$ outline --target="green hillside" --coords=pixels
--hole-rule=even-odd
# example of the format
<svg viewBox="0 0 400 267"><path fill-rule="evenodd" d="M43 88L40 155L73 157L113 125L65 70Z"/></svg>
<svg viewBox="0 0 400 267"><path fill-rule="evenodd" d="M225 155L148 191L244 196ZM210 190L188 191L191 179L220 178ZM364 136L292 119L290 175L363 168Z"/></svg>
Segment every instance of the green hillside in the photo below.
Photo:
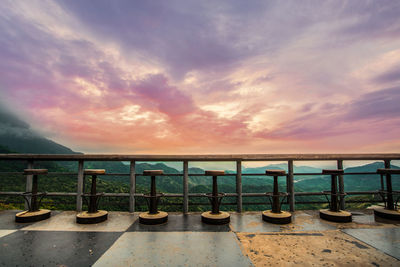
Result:
<svg viewBox="0 0 400 267"><path fill-rule="evenodd" d="M30 125L22 120L17 116L9 111L0 106L0 145L4 145L11 151L22 153L54 154L75 154L77 153L66 147L46 138L45 138L31 129Z"/></svg>
<svg viewBox="0 0 400 267"><path fill-rule="evenodd" d="M70 154L77 153L66 147L43 137L33 131L27 123L0 107L0 153ZM76 192L77 182L76 174L78 166L77 162L44 162L35 162L35 168L47 168L51 172L63 172L68 174L50 174L39 179L39 190L51 192ZM116 173L125 175L107 175L99 177L98 190L109 193L124 192L129 192L129 165L122 162L85 162L84 168L105 169L107 173ZM245 174L264 174L266 169L282 169L287 171L287 163L282 163L253 168L243 168L242 183L242 192L247 193L263 193L272 191L272 177L248 175ZM136 168L136 174L142 174L145 169L161 169L167 175L157 178L157 187L159 191L166 193L182 193L183 189L182 182L182 176L175 176L167 174L179 174L183 172L162 163L137 163ZM295 175L295 192L319 192L330 189L330 180L328 176L316 175ZM380 189L380 175L344 175L345 191L371 191ZM0 179L0 191L25 191L25 177L21 174L1 174ZM189 176L189 193L202 193L211 192L211 177L199 176ZM44 205L53 209L75 209L75 197L49 197L44 200ZM111 210L128 210L128 198L108 197L102 201L102 207ZM236 192L236 179L233 171L226 170L233 176L218 177L220 192L232 193ZM26 166L26 162L18 161L0 161L0 172L22 172ZM347 168L344 172L376 172L376 168L384 168L382 161L362 166ZM8 208L23 207L22 197L2 197L0 199L0 206ZM169 198L162 201L165 205L164 210L181 210L182 198ZM137 192L141 193L148 192L150 185L150 178L137 175ZM190 198L191 210L203 210L208 207L197 204L209 202L204 198ZM321 173L321 169L308 166L294 166L294 173ZM306 197L296 197L296 201L325 201L324 196ZM267 199L263 197L250 198L245 196L244 202L250 202L267 203ZM189 168L189 174L204 174L204 170L200 168ZM399 176L393 176L393 185L395 189L400 189L400 181ZM286 180L283 176L279 181L280 191L286 191ZM259 210L265 207L251 204L243 207L248 210ZM297 205L298 208L317 208L321 206L316 204ZM373 196L351 196L346 199L367 199L371 200ZM141 209L146 207L143 199L138 198L137 202ZM90 178L86 178L85 191L89 191ZM226 198L224 202L236 202L235 198ZM234 206L225 206L224 209L234 209ZM391 168L400 168L395 165Z"/></svg>

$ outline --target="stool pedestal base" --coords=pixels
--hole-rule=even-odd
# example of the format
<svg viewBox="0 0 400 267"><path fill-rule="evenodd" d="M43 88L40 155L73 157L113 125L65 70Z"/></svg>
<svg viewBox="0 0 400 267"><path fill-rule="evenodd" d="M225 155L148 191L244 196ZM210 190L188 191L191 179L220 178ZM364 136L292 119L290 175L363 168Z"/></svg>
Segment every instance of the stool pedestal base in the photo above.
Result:
<svg viewBox="0 0 400 267"><path fill-rule="evenodd" d="M325 210L320 210L320 218L326 220L334 222L352 222L352 214L349 212L341 210L337 212L331 211L328 209L323 209Z"/></svg>
<svg viewBox="0 0 400 267"><path fill-rule="evenodd" d="M39 209L41 210L31 212L29 211L25 211L17 213L15 217L15 221L21 223L34 222L44 220L49 218L51 214L51 211L46 209Z"/></svg>
<svg viewBox="0 0 400 267"><path fill-rule="evenodd" d="M86 211L77 214L76 218L76 222L80 224L93 224L102 222L108 219L108 212L103 210L98 210L98 211L93 213L89 213Z"/></svg>
<svg viewBox="0 0 400 267"><path fill-rule="evenodd" d="M375 216L382 218L391 220L400 221L400 210L390 210L383 208L376 208L378 209L374 209L374 212Z"/></svg>
<svg viewBox="0 0 400 267"><path fill-rule="evenodd" d="M291 213L284 211L279 212L281 213L274 213L270 210L268 210L262 212L262 218L264 221L276 224L287 224L291 222Z"/></svg>
<svg viewBox="0 0 400 267"><path fill-rule="evenodd" d="M144 212L139 215L139 223L150 225L160 224L164 223L168 221L168 214L167 212L159 211L155 214L151 214L148 212Z"/></svg>
<svg viewBox="0 0 400 267"><path fill-rule="evenodd" d="M230 222L230 215L229 213L220 211L219 214L212 214L211 211L206 211L208 212L203 212L201 215L202 222L204 223L217 225L226 224Z"/></svg>

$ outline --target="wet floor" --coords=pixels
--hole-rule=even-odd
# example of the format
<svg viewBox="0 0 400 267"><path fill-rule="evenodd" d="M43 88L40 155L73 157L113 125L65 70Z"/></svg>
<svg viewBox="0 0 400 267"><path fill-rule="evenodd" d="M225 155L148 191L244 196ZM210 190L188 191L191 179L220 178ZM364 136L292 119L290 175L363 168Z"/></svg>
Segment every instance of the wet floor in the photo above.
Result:
<svg viewBox="0 0 400 267"><path fill-rule="evenodd" d="M341 224L318 219L318 211L298 211L293 214L293 223L286 225L275 225L262 221L260 212L239 213L231 213L231 221L229 225L216 226L202 223L198 212L186 215L179 213L170 213L168 223L156 226L148 226L140 224L137 219L139 215L125 212L110 212L108 221L92 225L80 225L75 223L76 213L71 211L53 212L50 219L36 223L20 224L14 222L14 217L17 211L0 211L0 266L168 266L265 266L265 264L288 265L294 264L305 265L320 264L400 266L400 225L392 222L377 222L370 210L353 211L353 222Z"/></svg>

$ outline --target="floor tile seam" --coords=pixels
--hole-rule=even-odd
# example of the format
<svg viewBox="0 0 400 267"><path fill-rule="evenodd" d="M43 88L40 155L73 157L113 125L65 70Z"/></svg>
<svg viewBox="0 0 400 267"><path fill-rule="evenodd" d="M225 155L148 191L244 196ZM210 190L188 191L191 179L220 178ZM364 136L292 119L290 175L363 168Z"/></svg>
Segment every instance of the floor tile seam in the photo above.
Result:
<svg viewBox="0 0 400 267"><path fill-rule="evenodd" d="M52 230L34 229L14 229L12 230L27 232L78 232L95 233L124 233L127 231L102 231L84 230Z"/></svg>
<svg viewBox="0 0 400 267"><path fill-rule="evenodd" d="M339 229L330 229L328 230L314 230L300 231L274 231L256 232L244 232L236 231L236 233L245 234L261 234L259 235L266 234L273 234L277 235L282 234L297 234L316 233L333 232L337 232L341 230Z"/></svg>
<svg viewBox="0 0 400 267"><path fill-rule="evenodd" d="M234 233L231 231L193 231L190 230L186 231L125 231L125 233Z"/></svg>
<svg viewBox="0 0 400 267"><path fill-rule="evenodd" d="M399 258L393 257L395 256L390 255L384 251L374 246L369 244L362 240L356 237L351 235L352 234L347 233L344 231L342 231L346 229L340 229L340 231L350 237L355 239L368 247L372 248L394 259L395 259L400 262L400 255Z"/></svg>
<svg viewBox="0 0 400 267"><path fill-rule="evenodd" d="M249 255L246 251L240 239L237 235L237 233L232 231L232 232L234 235L235 241L238 245L240 250L242 253L244 257L246 257L253 267L255 266Z"/></svg>

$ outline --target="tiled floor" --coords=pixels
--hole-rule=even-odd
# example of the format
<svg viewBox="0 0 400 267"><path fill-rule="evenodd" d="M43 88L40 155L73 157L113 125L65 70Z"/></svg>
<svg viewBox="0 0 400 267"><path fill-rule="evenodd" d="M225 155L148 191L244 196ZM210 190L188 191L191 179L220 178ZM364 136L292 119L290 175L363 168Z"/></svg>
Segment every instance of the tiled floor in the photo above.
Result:
<svg viewBox="0 0 400 267"><path fill-rule="evenodd" d="M247 266L252 266L251 261L243 255L236 238L235 234L231 232L128 232L123 234L105 254L96 262L95 266L190 266L214 266L218 267Z"/></svg>
<svg viewBox="0 0 400 267"><path fill-rule="evenodd" d="M89 225L79 225L75 223L75 212L52 212L52 217L47 220L30 224L19 224L14 222L14 217L17 211L0 211L0 266L176 266L234 266L309 265L334 264L348 266L352 265L399 266L400 245L400 224L375 222L371 211L362 211L354 212L353 223L338 224L320 220L317 211L298 211L293 214L293 223L281 226L262 222L260 212L238 214L232 212L230 225L218 226L203 224L198 213L186 215L178 213L171 213L166 224L155 226L140 225L136 215L125 212L110 212L108 221L99 224Z"/></svg>

